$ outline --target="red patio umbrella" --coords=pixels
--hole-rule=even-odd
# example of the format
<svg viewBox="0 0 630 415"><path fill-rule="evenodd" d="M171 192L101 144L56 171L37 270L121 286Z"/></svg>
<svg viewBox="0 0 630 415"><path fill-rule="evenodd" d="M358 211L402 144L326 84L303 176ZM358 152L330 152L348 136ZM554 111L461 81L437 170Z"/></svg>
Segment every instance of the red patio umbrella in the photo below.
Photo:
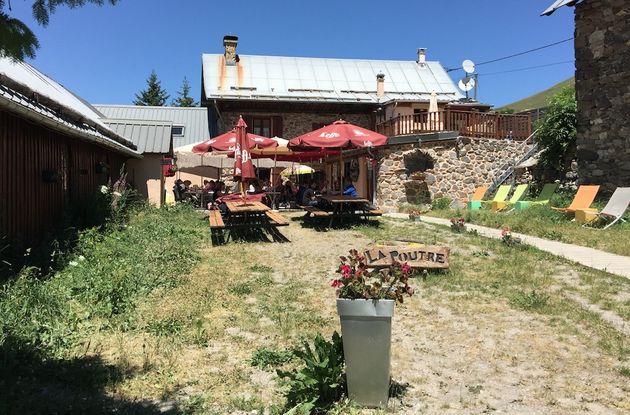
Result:
<svg viewBox="0 0 630 415"><path fill-rule="evenodd" d="M294 138L289 141L289 147L295 149L302 150L332 148L336 149L359 148L379 146L387 144L387 136L375 132L349 123L343 120L338 120L331 124Z"/></svg>
<svg viewBox="0 0 630 415"><path fill-rule="evenodd" d="M250 153L250 140L246 132L247 125L241 116L236 126L236 143L234 151L234 157L235 161L234 166L234 174L233 172L234 179L241 182L241 189L244 195L243 180L252 179L256 177Z"/></svg>
<svg viewBox="0 0 630 415"><path fill-rule="evenodd" d="M212 151L235 151L237 140L236 129L234 129L229 132L223 134L212 138L191 148L193 153L204 153ZM275 140L253 134L248 133L246 134L249 143L248 148L264 148L277 146L277 142Z"/></svg>
<svg viewBox="0 0 630 415"><path fill-rule="evenodd" d="M288 147L295 150L310 151L322 151L325 149L335 149L342 150L352 148L362 148L380 146L387 144L388 138L384 135L349 123L343 120L338 120L331 124L294 138L289 141ZM339 151L339 158L340 165L339 172L341 180L341 172L343 164L342 153Z"/></svg>

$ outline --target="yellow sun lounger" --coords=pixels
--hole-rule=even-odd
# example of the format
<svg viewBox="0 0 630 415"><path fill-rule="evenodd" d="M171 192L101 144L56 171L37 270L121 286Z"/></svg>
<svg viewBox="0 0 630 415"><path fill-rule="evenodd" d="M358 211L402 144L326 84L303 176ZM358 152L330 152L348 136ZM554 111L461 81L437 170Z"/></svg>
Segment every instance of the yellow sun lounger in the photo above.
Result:
<svg viewBox="0 0 630 415"><path fill-rule="evenodd" d="M528 188L528 184L521 184L516 187L512 196L509 201L493 201L490 208L494 211L498 211L503 210L513 205L525 196Z"/></svg>
<svg viewBox="0 0 630 415"><path fill-rule="evenodd" d="M512 185L503 185L499 187L493 199L490 201L470 201L467 206L469 210L479 210L483 203L504 202L508 195Z"/></svg>

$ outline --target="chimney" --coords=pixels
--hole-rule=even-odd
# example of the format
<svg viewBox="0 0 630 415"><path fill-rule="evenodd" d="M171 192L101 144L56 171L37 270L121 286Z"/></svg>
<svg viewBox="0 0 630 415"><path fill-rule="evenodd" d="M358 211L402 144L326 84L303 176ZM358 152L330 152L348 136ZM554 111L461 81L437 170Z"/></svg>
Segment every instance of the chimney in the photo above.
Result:
<svg viewBox="0 0 630 415"><path fill-rule="evenodd" d="M382 97L384 94L384 86L385 76L383 73L379 73L376 75L377 87L377 97Z"/></svg>
<svg viewBox="0 0 630 415"><path fill-rule="evenodd" d="M425 65L426 59L426 48L418 48L417 51L417 63L422 67L426 66Z"/></svg>
<svg viewBox="0 0 630 415"><path fill-rule="evenodd" d="M231 66L235 65L239 60L238 56L236 53L236 49L238 42L238 36L226 35L223 39L223 43L225 50L224 54L225 60L226 65Z"/></svg>

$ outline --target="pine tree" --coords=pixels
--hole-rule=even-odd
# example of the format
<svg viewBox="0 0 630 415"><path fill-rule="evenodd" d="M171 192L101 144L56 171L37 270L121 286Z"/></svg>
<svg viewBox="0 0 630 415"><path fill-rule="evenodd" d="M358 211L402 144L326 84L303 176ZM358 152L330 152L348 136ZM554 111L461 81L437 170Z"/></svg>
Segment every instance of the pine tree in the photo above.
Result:
<svg viewBox="0 0 630 415"><path fill-rule="evenodd" d="M185 76L183 83L181 91L177 92L179 96L172 101L172 105L178 107L195 107L199 104L191 97L189 95L191 87Z"/></svg>
<svg viewBox="0 0 630 415"><path fill-rule="evenodd" d="M140 93L135 95L134 105L143 106L164 106L169 96L166 90L163 89L155 71L153 70L147 80L147 89L140 91Z"/></svg>

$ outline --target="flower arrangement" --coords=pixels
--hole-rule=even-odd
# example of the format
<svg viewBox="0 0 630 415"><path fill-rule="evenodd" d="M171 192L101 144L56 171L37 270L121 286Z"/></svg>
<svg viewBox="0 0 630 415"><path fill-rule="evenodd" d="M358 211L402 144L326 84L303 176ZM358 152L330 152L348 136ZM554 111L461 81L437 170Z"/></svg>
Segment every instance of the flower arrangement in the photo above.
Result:
<svg viewBox="0 0 630 415"><path fill-rule="evenodd" d="M354 249L346 256L341 256L339 267L336 272L340 276L332 280L331 284L337 291L338 298L349 299L390 299L402 304L405 295L412 296L415 290L408 285L408 278L413 275L413 269L406 263L394 262L391 267L380 269L374 269L368 267L364 256L360 255L358 251Z"/></svg>
<svg viewBox="0 0 630 415"><path fill-rule="evenodd" d="M519 238L513 237L509 228L510 227L503 227L502 230L501 234L502 240L506 245L511 246L517 245L521 243L521 239Z"/></svg>
<svg viewBox="0 0 630 415"><path fill-rule="evenodd" d="M421 211L417 209L411 209L408 211L409 219L413 221L417 220L420 216L421 215Z"/></svg>
<svg viewBox="0 0 630 415"><path fill-rule="evenodd" d="M451 229L452 231L457 233L461 233L465 232L466 229L465 224L465 219L463 218L452 218L450 219L451 225Z"/></svg>

